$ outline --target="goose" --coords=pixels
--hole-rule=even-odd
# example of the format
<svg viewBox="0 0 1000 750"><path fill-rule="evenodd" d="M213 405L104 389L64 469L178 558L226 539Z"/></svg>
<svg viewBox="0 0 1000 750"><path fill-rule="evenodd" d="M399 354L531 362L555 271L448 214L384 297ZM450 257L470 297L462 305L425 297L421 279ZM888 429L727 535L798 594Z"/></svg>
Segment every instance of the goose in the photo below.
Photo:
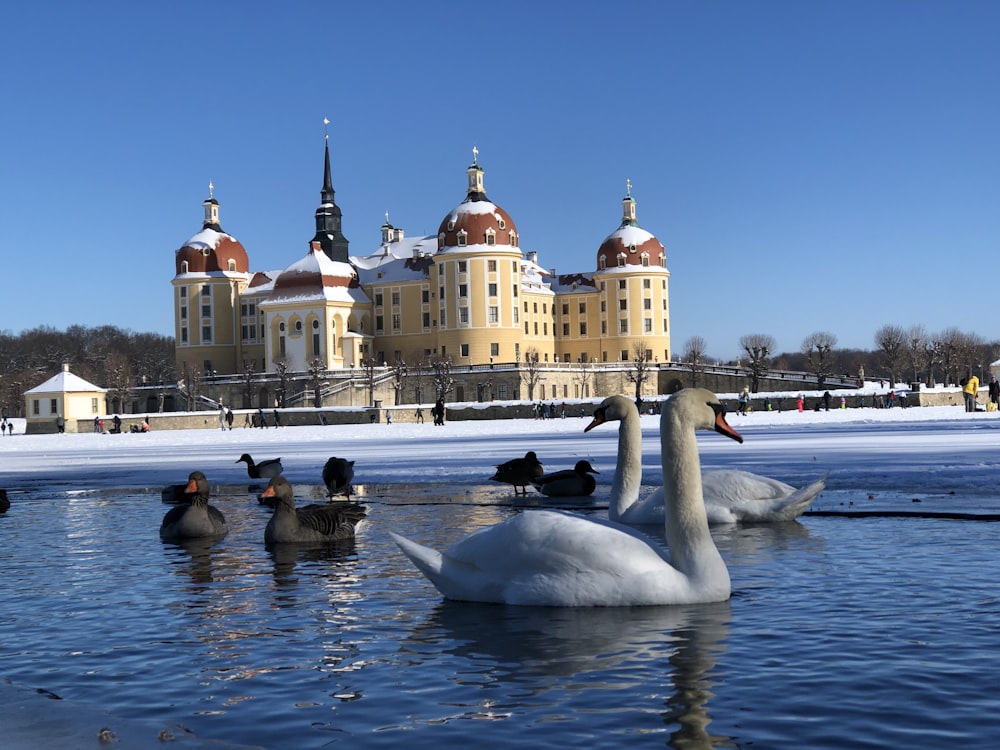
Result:
<svg viewBox="0 0 1000 750"><path fill-rule="evenodd" d="M682 390L667 400L661 414L661 450L667 507L665 530L670 555L658 544L629 526L557 510L528 510L498 524L479 530L455 543L443 553L389 532L401 550L447 599L534 606L623 606L696 604L728 600L731 594L730 575L711 535L703 502L696 429L713 430L741 443L743 439L725 420L725 409L715 394L701 388Z"/></svg>
<svg viewBox="0 0 1000 750"><path fill-rule="evenodd" d="M265 498L275 498L274 512L265 529L264 538L266 544L297 543L322 543L353 539L357 529L366 515L366 508L355 503L313 504L296 509L292 487L284 477L279 476L271 479L261 496Z"/></svg>
<svg viewBox="0 0 1000 750"><path fill-rule="evenodd" d="M0 513L3 513L10 509L10 504L7 493L6 489L0 489Z"/></svg>
<svg viewBox="0 0 1000 750"><path fill-rule="evenodd" d="M523 458L516 458L496 466L496 472L489 480L514 485L515 495L519 494L518 487L526 494L526 486L534 480L544 474L543 466L539 461L534 451L528 451Z"/></svg>
<svg viewBox="0 0 1000 750"><path fill-rule="evenodd" d="M772 478L744 471L727 469L702 471L702 484L705 507L710 525L789 521L797 518L826 486L824 477L801 489ZM664 522L664 493L661 487L639 500L641 477L641 430L638 410L631 400L623 396L611 396L603 401L595 412L593 421L585 428L585 432L605 422L620 421L617 466L612 485L608 514L610 520L628 524L658 524Z"/></svg>
<svg viewBox="0 0 1000 750"><path fill-rule="evenodd" d="M283 469L280 458L266 460L256 464L249 454L245 453L235 462L245 462L247 465L247 472L250 479L269 479L278 476L282 473Z"/></svg>
<svg viewBox="0 0 1000 750"><path fill-rule="evenodd" d="M343 458L330 457L325 464L322 473L322 479L327 489L328 497L343 493L349 501L351 490L351 484L354 474L354 462Z"/></svg>
<svg viewBox="0 0 1000 750"><path fill-rule="evenodd" d="M596 481L591 474L600 474L587 460L579 460L572 470L563 470L543 475L534 479L531 483L538 491L547 496L554 497L562 497L585 496L592 494L596 487Z"/></svg>
<svg viewBox="0 0 1000 750"><path fill-rule="evenodd" d="M177 506L169 510L163 518L160 529L160 538L167 541L207 537L222 537L228 532L228 526L222 513L208 503L209 495L209 485L206 477L201 471L195 471L190 474L185 491L189 499L189 503Z"/></svg>

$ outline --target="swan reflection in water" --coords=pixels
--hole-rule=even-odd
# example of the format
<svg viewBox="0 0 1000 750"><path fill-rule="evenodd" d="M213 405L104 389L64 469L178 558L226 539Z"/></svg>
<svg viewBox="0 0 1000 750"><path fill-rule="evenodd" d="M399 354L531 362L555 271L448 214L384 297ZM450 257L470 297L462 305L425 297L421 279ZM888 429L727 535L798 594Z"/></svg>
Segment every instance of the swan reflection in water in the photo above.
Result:
<svg viewBox="0 0 1000 750"><path fill-rule="evenodd" d="M647 694L650 685L663 680L665 697L660 705L625 705L608 708L622 714L622 732L639 731L629 713L645 715L652 711L659 711L674 748L710 748L731 738L713 736L707 731L710 723L709 701L713 694L711 672L725 649L731 615L730 602L677 606L586 608L529 607L444 601L411 634L403 648L428 655L443 652L471 662L470 670L456 670L455 682L483 687L490 698L483 697L483 704L520 703L526 695L538 696L551 689L567 690L566 675L576 676L573 689L582 693L591 688L601 690L613 686L622 696ZM658 675L665 660L671 665L670 673ZM497 699L499 686L507 699Z"/></svg>

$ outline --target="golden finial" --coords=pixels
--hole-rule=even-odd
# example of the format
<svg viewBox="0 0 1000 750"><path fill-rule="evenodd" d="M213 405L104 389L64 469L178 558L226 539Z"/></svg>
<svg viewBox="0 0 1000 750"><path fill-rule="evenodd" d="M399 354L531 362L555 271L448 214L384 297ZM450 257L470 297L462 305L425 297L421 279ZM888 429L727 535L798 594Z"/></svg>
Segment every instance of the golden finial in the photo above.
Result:
<svg viewBox="0 0 1000 750"><path fill-rule="evenodd" d="M627 189L627 193L626 197L631 199L631 183L630 178L626 180Z"/></svg>
<svg viewBox="0 0 1000 750"><path fill-rule="evenodd" d="M328 126L330 122L328 118L324 117L323 121L325 128L325 138L327 141L329 137L328 130Z"/></svg>
<svg viewBox="0 0 1000 750"><path fill-rule="evenodd" d="M477 164L478 152L478 148L474 145L472 150L474 158L473 160L473 164L476 165Z"/></svg>

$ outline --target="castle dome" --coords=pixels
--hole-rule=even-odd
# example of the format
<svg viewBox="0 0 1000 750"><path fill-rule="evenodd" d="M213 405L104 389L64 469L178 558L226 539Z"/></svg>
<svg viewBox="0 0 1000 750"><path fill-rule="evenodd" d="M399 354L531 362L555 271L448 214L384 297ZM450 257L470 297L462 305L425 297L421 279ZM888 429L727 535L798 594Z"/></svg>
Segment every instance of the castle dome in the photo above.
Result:
<svg viewBox="0 0 1000 750"><path fill-rule="evenodd" d="M597 251L597 268L601 270L632 266L665 267L665 248L654 235L639 226L636 217L636 204L630 193L631 186L628 182L627 194L623 201L623 218L619 228L606 237Z"/></svg>
<svg viewBox="0 0 1000 750"><path fill-rule="evenodd" d="M175 253L175 272L178 276L183 273L196 273L201 274L219 272L249 273L249 260L245 249L239 241L223 231L219 223L219 203L211 194L212 187L210 183L210 197L204 201L205 215L202 230L186 241Z"/></svg>
<svg viewBox="0 0 1000 750"><path fill-rule="evenodd" d="M472 246L504 247L518 249L519 240L515 224L507 212L487 198L483 184L483 169L475 160L468 168L468 190L466 198L443 219L438 229L438 250L461 248ZM474 149L474 157L478 152Z"/></svg>

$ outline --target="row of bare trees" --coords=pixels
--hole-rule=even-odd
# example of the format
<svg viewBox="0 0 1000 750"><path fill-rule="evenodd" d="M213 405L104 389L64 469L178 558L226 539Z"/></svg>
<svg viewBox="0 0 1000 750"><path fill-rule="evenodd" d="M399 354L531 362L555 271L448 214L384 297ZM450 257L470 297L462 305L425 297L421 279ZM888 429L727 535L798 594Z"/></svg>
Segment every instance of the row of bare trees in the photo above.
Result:
<svg viewBox="0 0 1000 750"><path fill-rule="evenodd" d="M836 349L838 340L834 334L824 331L814 332L803 339L799 352L777 354L775 338L767 334L746 334L738 340L743 356L738 363L749 371L752 391L758 392L761 378L774 369L806 371L815 376L820 385L834 373L854 377L881 377L894 384L906 380L932 385L941 376L944 383L956 383L961 377L975 373L982 379L989 371L989 365L1000 357L1000 341L989 342L976 334L950 328L935 334L928 333L921 324L906 328L896 325L884 325L875 332L873 340L876 347L874 351ZM685 341L681 360L691 367L694 384L709 365L717 361L707 356L707 344L701 336L695 336Z"/></svg>
<svg viewBox="0 0 1000 750"><path fill-rule="evenodd" d="M0 330L0 402L10 416L23 416L23 393L59 372L64 364L68 364L72 372L84 379L108 389L108 400L117 410L131 399L135 386L173 383L176 379L173 337L151 333L137 333L112 326L89 327L73 325L64 331L42 326L15 334Z"/></svg>

